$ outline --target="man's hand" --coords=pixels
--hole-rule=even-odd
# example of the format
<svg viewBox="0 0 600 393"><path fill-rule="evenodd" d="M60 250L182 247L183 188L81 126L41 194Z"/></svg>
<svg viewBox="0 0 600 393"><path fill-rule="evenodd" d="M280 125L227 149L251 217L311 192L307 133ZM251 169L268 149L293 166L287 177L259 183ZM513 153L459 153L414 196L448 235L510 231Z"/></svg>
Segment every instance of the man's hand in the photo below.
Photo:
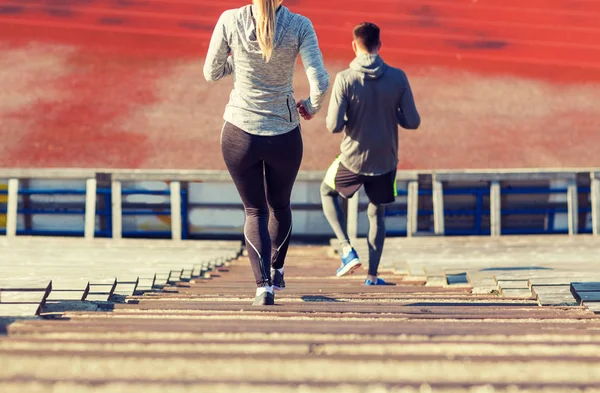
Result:
<svg viewBox="0 0 600 393"><path fill-rule="evenodd" d="M299 101L301 102L297 102L296 106L299 113L303 119L308 120L310 120L314 117L309 114L304 105L303 101Z"/></svg>

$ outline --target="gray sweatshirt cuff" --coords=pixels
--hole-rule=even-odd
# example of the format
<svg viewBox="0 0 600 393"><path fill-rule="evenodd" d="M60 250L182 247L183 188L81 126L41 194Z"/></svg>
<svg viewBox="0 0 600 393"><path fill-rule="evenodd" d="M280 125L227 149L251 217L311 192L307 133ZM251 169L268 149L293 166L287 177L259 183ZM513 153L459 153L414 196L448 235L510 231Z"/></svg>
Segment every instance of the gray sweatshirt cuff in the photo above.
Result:
<svg viewBox="0 0 600 393"><path fill-rule="evenodd" d="M310 116L312 117L318 112L318 108L317 108L313 106L311 101L310 98L308 98L302 102L304 107Z"/></svg>

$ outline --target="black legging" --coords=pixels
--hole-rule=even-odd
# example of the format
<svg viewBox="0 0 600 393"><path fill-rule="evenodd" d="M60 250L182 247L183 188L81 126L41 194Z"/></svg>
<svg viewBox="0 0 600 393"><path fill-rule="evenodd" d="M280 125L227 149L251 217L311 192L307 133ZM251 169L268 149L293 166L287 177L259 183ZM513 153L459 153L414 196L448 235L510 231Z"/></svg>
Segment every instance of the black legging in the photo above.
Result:
<svg viewBox="0 0 600 393"><path fill-rule="evenodd" d="M244 231L249 257L258 287L271 286L270 267L278 269L283 267L290 239L292 227L292 215L290 206L291 192L302 160L303 148L301 133L299 128L278 136L260 136L252 135L233 125L226 122L223 128L221 139L221 146L224 160L242 200L245 209L246 219Z"/></svg>

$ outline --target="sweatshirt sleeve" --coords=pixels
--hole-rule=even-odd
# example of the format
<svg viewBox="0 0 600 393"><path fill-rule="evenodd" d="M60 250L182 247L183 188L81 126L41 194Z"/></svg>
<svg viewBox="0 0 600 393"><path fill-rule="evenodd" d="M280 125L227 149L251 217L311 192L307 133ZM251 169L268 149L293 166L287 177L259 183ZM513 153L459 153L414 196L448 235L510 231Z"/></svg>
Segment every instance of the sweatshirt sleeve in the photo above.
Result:
<svg viewBox="0 0 600 393"><path fill-rule="evenodd" d="M233 63L232 59L229 55L231 51L227 41L226 21L229 16L229 12L225 11L220 17L216 25L211 38L203 70L205 79L209 82L215 82L229 75L233 72Z"/></svg>
<svg viewBox="0 0 600 393"><path fill-rule="evenodd" d="M320 110L325 99L329 87L330 79L324 65L323 57L318 44L316 33L312 24L309 20L305 18L305 25L300 34L299 47L300 54L310 85L310 97L304 103L305 107L310 115L314 115Z"/></svg>
<svg viewBox="0 0 600 393"><path fill-rule="evenodd" d="M418 112L416 106L411 88L407 77L405 75L405 88L401 97L400 103L398 108L397 113L398 124L402 127L406 129L417 129L420 125L421 120Z"/></svg>
<svg viewBox="0 0 600 393"><path fill-rule="evenodd" d="M333 84L326 121L326 125L329 131L333 133L337 133L344 130L346 123L346 116L348 101L346 88L343 76L338 73Z"/></svg>

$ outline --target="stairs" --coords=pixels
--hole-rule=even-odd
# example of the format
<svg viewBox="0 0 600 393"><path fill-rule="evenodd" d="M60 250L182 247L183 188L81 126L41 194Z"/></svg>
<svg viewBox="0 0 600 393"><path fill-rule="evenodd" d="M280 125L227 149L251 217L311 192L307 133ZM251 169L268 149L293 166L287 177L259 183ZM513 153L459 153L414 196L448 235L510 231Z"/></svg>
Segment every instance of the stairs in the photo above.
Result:
<svg viewBox="0 0 600 393"><path fill-rule="evenodd" d="M426 286L407 275L384 276L396 285L373 287L361 286L363 277L332 278L336 260L326 257L327 249L321 247L291 246L286 265L286 291L276 293L276 306L251 307L254 291L251 269L245 256L215 270L213 277L174 282L161 290L128 296L120 303L100 303L96 311L76 309L42 313L42 319L13 321L4 328L8 335L0 338L0 382L3 393L44 391L68 389L80 392L157 392L166 389L174 393L194 391L229 392L233 390L255 392L275 389L279 392L429 392L483 391L487 392L540 391L555 393L593 390L600 383L598 347L598 318L592 311L577 306L539 307L535 300L527 298L508 299L492 294L472 294L469 287ZM286 372L273 373L274 365Z"/></svg>

